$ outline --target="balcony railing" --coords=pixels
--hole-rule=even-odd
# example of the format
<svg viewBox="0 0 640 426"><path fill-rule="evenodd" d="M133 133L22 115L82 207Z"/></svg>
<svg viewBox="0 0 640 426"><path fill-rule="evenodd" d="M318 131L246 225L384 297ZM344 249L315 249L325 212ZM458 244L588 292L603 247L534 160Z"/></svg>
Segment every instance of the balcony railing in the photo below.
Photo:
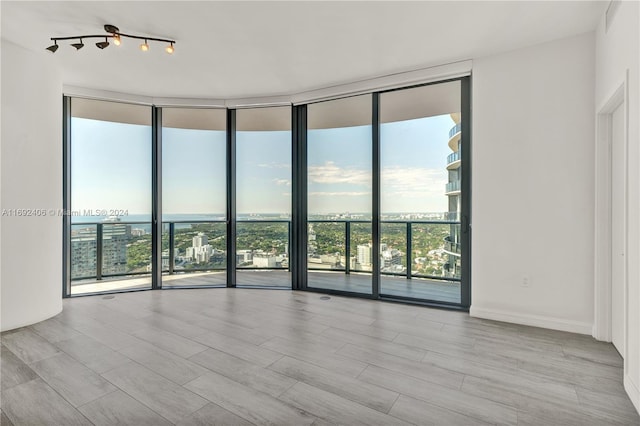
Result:
<svg viewBox="0 0 640 426"><path fill-rule="evenodd" d="M380 250L381 275L413 277L453 281L460 281L459 268L452 266L446 252L446 238L455 232L459 232L460 223L457 219L458 215L453 212L443 214L443 220L424 220L404 221L387 220L381 221L381 246L386 246L386 250ZM329 270L349 274L353 272L372 272L371 222L356 220L309 220L308 270Z"/></svg>
<svg viewBox="0 0 640 426"><path fill-rule="evenodd" d="M460 243L455 242L451 241L445 239L444 250L447 252L452 253L458 255L460 255L461 251L461 247Z"/></svg>
<svg viewBox="0 0 640 426"><path fill-rule="evenodd" d="M100 280L104 277L147 274L145 265L137 265L132 262L128 262L129 253L134 251L150 259L151 255L151 235L147 233L149 250L148 255L140 252L137 242L145 239L137 237L138 233L144 232L143 228L151 226L150 222L95 222L72 224L71 237L71 279L76 280L93 278Z"/></svg>
<svg viewBox="0 0 640 426"><path fill-rule="evenodd" d="M101 280L108 277L121 277L147 274L151 272L151 222L91 222L73 224L71 239L71 277L73 281L89 279ZM166 273L226 270L226 221L217 221L177 221L163 222L162 245L162 271ZM238 220L236 226L237 242L236 269L266 269L289 270L289 260L291 225L289 220ZM196 236L199 240L194 244Z"/></svg>
<svg viewBox="0 0 640 426"><path fill-rule="evenodd" d="M93 222L72 225L71 242L71 277L72 281L150 274L151 254L151 222ZM447 237L459 231L460 223L456 212L440 214L438 220L381 220L381 242L385 249L380 251L381 274L455 281L460 281L458 268L451 266L446 252L459 252L459 245L453 246ZM337 220L309 220L308 253L308 269L368 273L372 272L371 220ZM162 245L162 272L167 273L225 270L227 262L226 241L226 221L177 221L163 222ZM291 220L238 220L236 224L236 269L277 270L291 270L289 261L291 228Z"/></svg>
<svg viewBox="0 0 640 426"><path fill-rule="evenodd" d="M461 132L461 123L458 123L450 129L449 134L449 139L450 139L456 134L460 132Z"/></svg>
<svg viewBox="0 0 640 426"><path fill-rule="evenodd" d="M457 151L452 153L447 156L447 165L457 162L461 160L461 151Z"/></svg>
<svg viewBox="0 0 640 426"><path fill-rule="evenodd" d="M446 185L446 187L445 192L448 193L459 191L460 191L460 181L458 180L450 182L449 181Z"/></svg>

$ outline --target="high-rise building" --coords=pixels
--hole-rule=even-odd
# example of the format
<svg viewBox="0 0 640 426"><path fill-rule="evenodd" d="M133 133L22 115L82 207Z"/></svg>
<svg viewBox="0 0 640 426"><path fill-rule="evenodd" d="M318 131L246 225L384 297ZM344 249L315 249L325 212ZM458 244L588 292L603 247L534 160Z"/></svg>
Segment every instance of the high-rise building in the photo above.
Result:
<svg viewBox="0 0 640 426"><path fill-rule="evenodd" d="M117 275L127 273L127 246L131 239L131 225L121 224L119 218L110 218L104 221L107 222L102 226L103 231L102 266L102 275Z"/></svg>
<svg viewBox="0 0 640 426"><path fill-rule="evenodd" d="M101 275L118 275L127 273L127 246L131 239L131 225L119 223L120 218L110 217L99 225L91 225L73 232L71 238L71 275L72 279L96 277L97 273L97 265L98 237L97 232L99 226L101 228L102 238L102 266Z"/></svg>
<svg viewBox="0 0 640 426"><path fill-rule="evenodd" d="M87 227L73 231L71 237L71 278L75 279L92 277L96 277L96 259L97 251L96 230L94 225L87 225Z"/></svg>
<svg viewBox="0 0 640 426"><path fill-rule="evenodd" d="M193 247L200 247L208 245L208 238L205 234L200 232L195 236L194 236L192 241Z"/></svg>
<svg viewBox="0 0 640 426"><path fill-rule="evenodd" d="M357 261L360 265L365 266L371 265L372 253L372 246L371 242L366 244L362 244L357 246Z"/></svg>
<svg viewBox="0 0 640 426"><path fill-rule="evenodd" d="M449 138L448 145L452 152L447 158L448 183L446 185L445 193L448 198L448 211L446 219L452 221L460 221L461 203L461 120L459 112L450 114L455 124L449 131ZM444 244L444 248L447 258L444 268L443 276L459 276L460 272L461 259L460 242L460 225L452 224L450 227L450 233L445 239Z"/></svg>
<svg viewBox="0 0 640 426"><path fill-rule="evenodd" d="M203 233L198 233L192 240L192 247L189 247L186 249L185 258L191 260L195 261L197 263L208 263L213 252L213 247L208 244L208 237Z"/></svg>

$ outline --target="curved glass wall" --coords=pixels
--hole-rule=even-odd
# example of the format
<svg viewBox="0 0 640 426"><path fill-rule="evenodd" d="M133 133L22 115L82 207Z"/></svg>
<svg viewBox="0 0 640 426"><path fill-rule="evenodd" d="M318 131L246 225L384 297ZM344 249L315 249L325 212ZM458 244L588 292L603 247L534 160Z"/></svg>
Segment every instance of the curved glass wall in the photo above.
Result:
<svg viewBox="0 0 640 426"><path fill-rule="evenodd" d="M114 102L65 98L65 220L65 295L164 287L243 286L292 288L352 294L376 298L392 298L466 307L470 305L469 269L469 180L467 123L462 118L469 113L469 78L440 83L372 93L302 105L238 109L141 106Z"/></svg>

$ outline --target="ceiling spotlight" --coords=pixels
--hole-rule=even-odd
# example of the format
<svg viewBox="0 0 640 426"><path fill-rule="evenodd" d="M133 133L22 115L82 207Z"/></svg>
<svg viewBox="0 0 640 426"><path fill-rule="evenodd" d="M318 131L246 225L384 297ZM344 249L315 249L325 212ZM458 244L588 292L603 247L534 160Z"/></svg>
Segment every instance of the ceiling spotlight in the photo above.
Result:
<svg viewBox="0 0 640 426"><path fill-rule="evenodd" d="M58 50L59 46L57 45L57 41L54 41L55 44L50 46L45 49L48 50L53 53L54 53Z"/></svg>
<svg viewBox="0 0 640 426"><path fill-rule="evenodd" d="M170 45L165 48L165 50L168 54L172 54L174 51L173 43L170 44Z"/></svg>
<svg viewBox="0 0 640 426"><path fill-rule="evenodd" d="M110 24L105 24L104 26L104 30L107 32L114 34L119 32L120 31L118 27Z"/></svg>
<svg viewBox="0 0 640 426"><path fill-rule="evenodd" d="M120 46L121 44L121 39L119 34L115 34L113 37L113 42L116 46Z"/></svg>
<svg viewBox="0 0 640 426"><path fill-rule="evenodd" d="M78 50L79 50L84 47L84 45L81 38L80 37L80 41L77 43L73 43L70 45L74 47Z"/></svg>
<svg viewBox="0 0 640 426"><path fill-rule="evenodd" d="M97 42L96 45L98 48L103 49L109 46L109 42L108 42L106 37L105 36L105 41L101 42Z"/></svg>
<svg viewBox="0 0 640 426"><path fill-rule="evenodd" d="M149 50L149 46L146 39L145 38L145 42L144 43L140 45L140 49L145 52Z"/></svg>

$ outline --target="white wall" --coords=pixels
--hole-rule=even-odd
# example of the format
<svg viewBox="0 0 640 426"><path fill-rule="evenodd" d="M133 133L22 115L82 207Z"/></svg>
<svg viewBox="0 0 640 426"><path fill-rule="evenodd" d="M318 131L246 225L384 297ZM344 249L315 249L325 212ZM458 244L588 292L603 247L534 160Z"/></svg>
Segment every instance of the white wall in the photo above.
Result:
<svg viewBox="0 0 640 426"><path fill-rule="evenodd" d="M625 359L625 375L624 380L625 388L636 407L640 412L640 242L640 80L639 76L640 62L640 2L621 2L619 9L613 18L609 28L605 29L605 17L603 16L596 32L596 54L595 113L597 114L619 86L624 83L628 76L628 120L627 124L628 134L628 193L627 198L628 206L627 215L628 231L627 236L628 248L627 252L628 272L628 326L627 355Z"/></svg>
<svg viewBox="0 0 640 426"><path fill-rule="evenodd" d="M587 334L591 333L593 321L594 159L594 34L590 33L494 56L474 59L472 99L472 162L473 169L472 198L472 316L526 324ZM529 277L530 287L522 287L524 276Z"/></svg>
<svg viewBox="0 0 640 426"><path fill-rule="evenodd" d="M46 51L39 53L29 51L2 39L1 46L2 73L1 78L1 209L62 209L62 112L62 80L59 72ZM0 326L2 331L38 322L57 314L62 310L62 218L48 213L42 217L13 217L4 215L1 219L1 303Z"/></svg>

